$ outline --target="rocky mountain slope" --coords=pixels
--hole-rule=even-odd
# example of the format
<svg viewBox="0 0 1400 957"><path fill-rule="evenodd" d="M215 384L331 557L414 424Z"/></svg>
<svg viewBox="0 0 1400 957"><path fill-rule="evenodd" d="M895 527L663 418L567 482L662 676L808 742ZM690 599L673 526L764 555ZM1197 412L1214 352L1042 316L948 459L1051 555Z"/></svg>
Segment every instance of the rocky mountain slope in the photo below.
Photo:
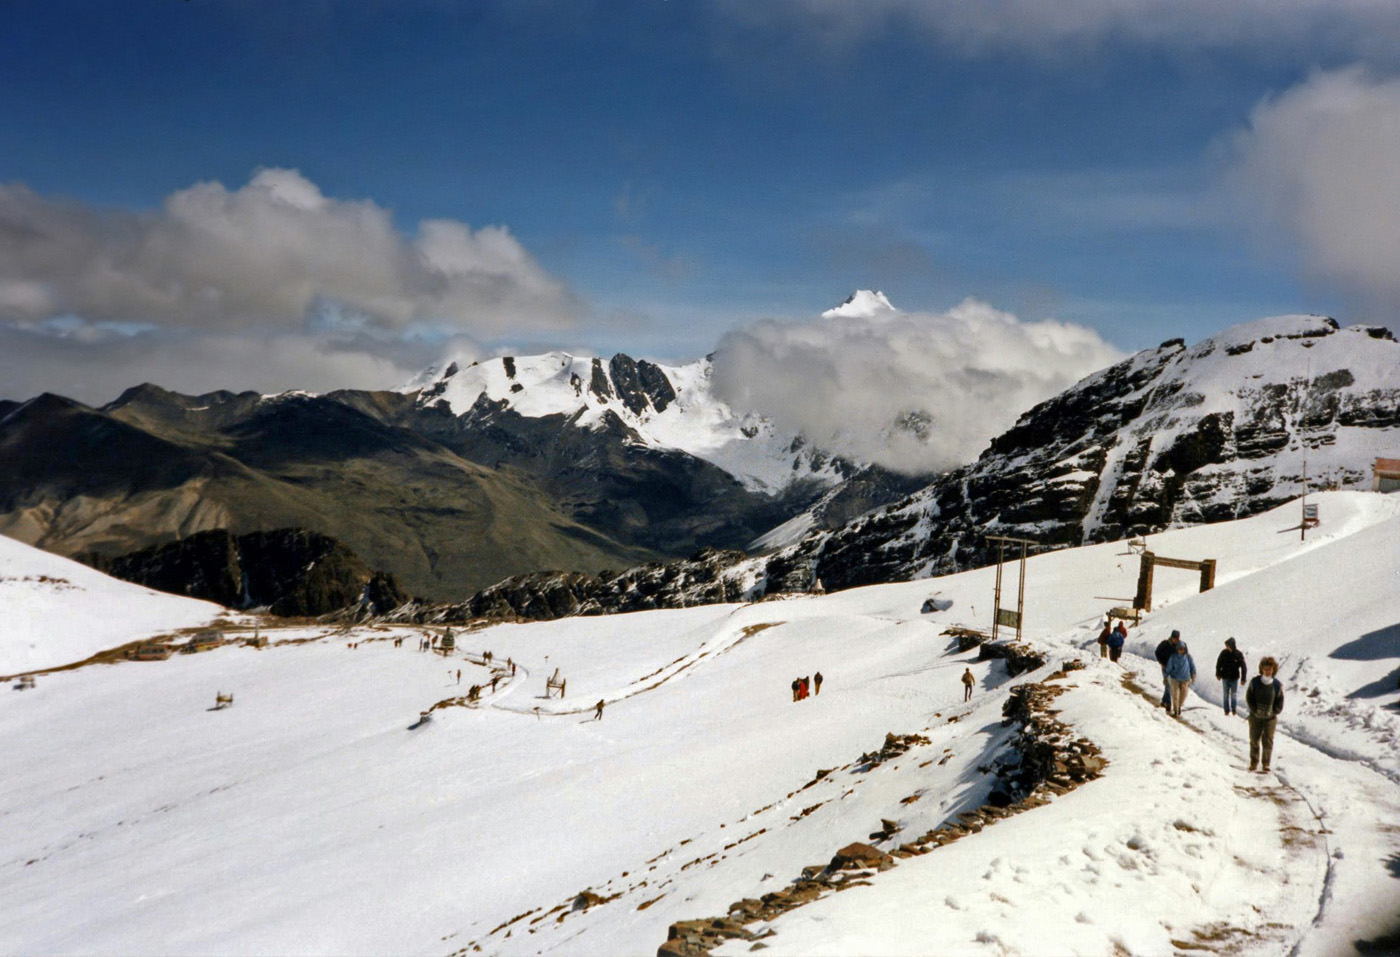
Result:
<svg viewBox="0 0 1400 957"><path fill-rule="evenodd" d="M845 461L776 431L760 416L735 414L709 390L709 360L667 368L619 354L608 361L553 354L533 357L501 357L464 368L451 365L398 392L339 391L325 395L215 392L187 397L149 385L134 388L99 410L51 394L0 408L0 532L61 554L113 557L219 528L234 536L286 527L300 527L342 541L374 568L390 572L413 594L453 602L508 576L550 568L592 572L692 553L701 547L744 548L823 498L802 528L832 526L857 511L894 500L920 483Z"/></svg>
<svg viewBox="0 0 1400 957"><path fill-rule="evenodd" d="M995 438L977 461L942 475L902 501L870 512L834 529L806 528L801 514L771 536L788 542L772 554L706 570L706 591L749 598L809 589L818 581L829 590L943 574L995 560L984 536L998 534L1030 538L1050 547L1096 542L1254 515L1296 497L1307 487L1368 488L1372 460L1400 452L1400 345L1385 328L1340 327L1332 318L1286 315L1237 326L1190 347L1175 339L1101 371L1023 414L1012 429ZM579 594L572 611L584 613L635 608L639 591L606 583L584 586L534 576L533 585L558 597L567 590ZM652 583L644 598L649 607L680 607L700 596L679 571L670 587L657 586L665 574L646 566L615 577L614 581ZM473 601L487 608L503 597L516 613L529 614L531 581L501 583Z"/></svg>
<svg viewBox="0 0 1400 957"><path fill-rule="evenodd" d="M162 591L215 602L233 609L265 608L280 616L318 616L352 607L367 614L384 613L404 604L410 597L400 589L393 576L372 569L348 547L330 537L302 529L291 528L233 536L225 528L201 532L184 539L111 558L90 555L89 564L117 578Z"/></svg>
<svg viewBox="0 0 1400 957"><path fill-rule="evenodd" d="M341 540L374 568L392 572L410 593L455 600L501 578L541 567L606 568L657 558L656 551L622 544L572 519L526 478L472 463L432 440L386 423L336 399L295 394L272 397L218 393L197 397L178 396L149 386L131 390L101 411L57 396L42 396L14 408L0 423L0 533L68 556L93 553L112 557L216 528L237 535L288 527L303 528Z"/></svg>
<svg viewBox="0 0 1400 957"><path fill-rule="evenodd" d="M976 462L945 475L904 501L860 518L835 531L816 533L776 555L768 563L769 589L800 587L815 574L829 589L927 576L991 561L985 534L1004 534L1035 539L1047 546L1089 543L1254 515L1298 496L1304 489L1305 467L1310 487L1367 488L1373 459L1400 448L1400 346L1386 328L1341 327L1331 318L1287 315L1239 325L1189 348L1177 339L1106 369L1025 413L1011 430L997 437Z"/></svg>

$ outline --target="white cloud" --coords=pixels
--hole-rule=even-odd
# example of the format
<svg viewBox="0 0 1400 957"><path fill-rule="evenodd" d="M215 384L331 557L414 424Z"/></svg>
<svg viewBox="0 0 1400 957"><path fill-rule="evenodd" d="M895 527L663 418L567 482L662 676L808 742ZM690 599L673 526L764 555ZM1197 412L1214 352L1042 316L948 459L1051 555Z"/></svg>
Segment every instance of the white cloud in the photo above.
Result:
<svg viewBox="0 0 1400 957"><path fill-rule="evenodd" d="M1262 102L1252 114L1248 128L1233 139L1235 166L1228 181L1266 240L1295 244L1308 275L1336 284L1393 321L1400 306L1400 116L1400 80L1381 80L1357 68L1318 74L1279 97Z"/></svg>
<svg viewBox="0 0 1400 957"><path fill-rule="evenodd" d="M1339 50L1393 59L1400 30L1400 5L1380 0L1078 0L999 0L987 4L955 0L779 0L765 4L719 0L719 8L739 23L775 27L797 23L829 45L840 46L884 30L918 31L958 55L979 55L1007 48L1058 57L1113 42L1193 49L1235 46L1302 51L1312 55Z"/></svg>
<svg viewBox="0 0 1400 957"><path fill-rule="evenodd" d="M719 395L734 406L763 412L781 427L798 430L828 448L905 471L945 469L975 459L990 439L1013 424L1020 413L1121 357L1121 353L1088 328L1056 321L1026 322L970 298L942 314L881 310L864 318L835 316L807 322L763 321L725 335L714 355L714 385ZM932 420L924 437L894 424L909 412Z"/></svg>
<svg viewBox="0 0 1400 957"><path fill-rule="evenodd" d="M156 212L106 210L41 197L21 185L0 186L0 387L5 398L19 399L54 390L88 402L103 402L145 380L180 391L381 388L394 386L444 353L480 354L480 341L504 334L554 333L572 327L580 306L567 287L549 275L503 226L478 228L444 219L422 221L411 238L396 230L389 211L368 200L350 201L326 197L316 185L294 170L264 169L237 191L210 181L173 193Z"/></svg>
<svg viewBox="0 0 1400 957"><path fill-rule="evenodd" d="M299 327L322 302L361 314L379 328L401 328L413 323L441 324L480 336L523 328L560 328L572 323L578 304L563 284L549 275L504 227L490 226L475 230L457 221L427 220L412 238L397 232L389 211L371 201L330 199L296 170L263 169L243 188L232 190L210 181L171 194L157 212L111 211L43 198L21 185L0 186L0 320L38 320L71 313L91 321L131 321L221 330Z"/></svg>

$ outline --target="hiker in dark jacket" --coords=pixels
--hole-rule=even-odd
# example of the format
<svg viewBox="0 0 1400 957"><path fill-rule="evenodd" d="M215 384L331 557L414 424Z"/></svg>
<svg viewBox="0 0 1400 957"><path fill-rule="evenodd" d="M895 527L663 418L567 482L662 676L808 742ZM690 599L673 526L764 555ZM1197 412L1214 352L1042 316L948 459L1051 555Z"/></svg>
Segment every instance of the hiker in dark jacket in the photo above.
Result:
<svg viewBox="0 0 1400 957"><path fill-rule="evenodd" d="M1180 639L1180 632L1174 629L1168 638L1159 643L1155 650L1155 657L1163 671L1163 678L1164 690L1162 700L1162 707L1171 709L1171 701L1170 686L1167 680L1166 669L1168 662L1174 654L1176 645Z"/></svg>
<svg viewBox="0 0 1400 957"><path fill-rule="evenodd" d="M1242 653L1237 649L1235 639L1231 637L1225 641L1225 647L1218 656L1215 671L1216 678L1223 682L1223 708L1226 715L1237 714L1237 689L1240 681L1247 677L1247 663Z"/></svg>
<svg viewBox="0 0 1400 957"><path fill-rule="evenodd" d="M1112 633L1111 619L1106 619L1102 629L1097 638L1097 642L1100 648L1101 657L1109 657L1108 643Z"/></svg>
<svg viewBox="0 0 1400 957"><path fill-rule="evenodd" d="M1269 772L1277 714L1281 712L1284 701L1284 693L1281 684L1276 680L1277 662L1273 657L1263 657L1259 664L1259 673L1249 684L1246 691L1246 699L1250 740L1250 771L1255 771L1257 766L1263 772Z"/></svg>
<svg viewBox="0 0 1400 957"><path fill-rule="evenodd" d="M814 685L814 694L819 695L821 686L824 678L820 672L816 672L813 677Z"/></svg>
<svg viewBox="0 0 1400 957"><path fill-rule="evenodd" d="M799 699L799 693L801 685L801 678L795 678L791 683L791 687L794 703Z"/></svg>

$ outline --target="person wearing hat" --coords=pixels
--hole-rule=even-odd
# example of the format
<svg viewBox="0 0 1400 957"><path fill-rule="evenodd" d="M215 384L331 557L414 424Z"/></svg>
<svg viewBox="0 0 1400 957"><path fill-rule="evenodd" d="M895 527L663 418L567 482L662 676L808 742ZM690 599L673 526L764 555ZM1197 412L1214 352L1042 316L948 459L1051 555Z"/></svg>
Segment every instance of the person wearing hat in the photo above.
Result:
<svg viewBox="0 0 1400 957"><path fill-rule="evenodd" d="M1177 640L1174 653L1168 661L1164 669L1171 695L1171 714L1179 718L1190 684L1196 680L1196 667L1185 642Z"/></svg>
<svg viewBox="0 0 1400 957"><path fill-rule="evenodd" d="M1237 714L1237 690L1239 685L1247 676L1247 663L1242 653L1237 649L1235 639L1231 637L1225 641L1225 647L1218 656L1215 670L1216 678L1223 682L1223 708L1226 715Z"/></svg>
<svg viewBox="0 0 1400 957"><path fill-rule="evenodd" d="M1171 709L1171 693L1170 684L1167 679L1166 668L1169 661L1175 653L1176 646L1180 639L1180 632L1174 629L1168 638L1159 643L1155 650L1155 656L1163 670L1162 674L1164 686L1162 701L1162 707Z"/></svg>

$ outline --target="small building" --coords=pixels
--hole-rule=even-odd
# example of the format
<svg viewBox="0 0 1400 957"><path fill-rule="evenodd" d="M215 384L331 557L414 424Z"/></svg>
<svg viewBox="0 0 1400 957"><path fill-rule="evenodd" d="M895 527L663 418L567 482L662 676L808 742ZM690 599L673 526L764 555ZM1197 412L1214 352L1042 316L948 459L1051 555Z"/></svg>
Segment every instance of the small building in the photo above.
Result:
<svg viewBox="0 0 1400 957"><path fill-rule="evenodd" d="M1373 490L1384 493L1400 491L1400 459L1377 457L1373 469Z"/></svg>
<svg viewBox="0 0 1400 957"><path fill-rule="evenodd" d="M210 650L219 646L223 643L222 634L216 631L205 631L197 634L189 640L184 649L185 653L196 653Z"/></svg>

